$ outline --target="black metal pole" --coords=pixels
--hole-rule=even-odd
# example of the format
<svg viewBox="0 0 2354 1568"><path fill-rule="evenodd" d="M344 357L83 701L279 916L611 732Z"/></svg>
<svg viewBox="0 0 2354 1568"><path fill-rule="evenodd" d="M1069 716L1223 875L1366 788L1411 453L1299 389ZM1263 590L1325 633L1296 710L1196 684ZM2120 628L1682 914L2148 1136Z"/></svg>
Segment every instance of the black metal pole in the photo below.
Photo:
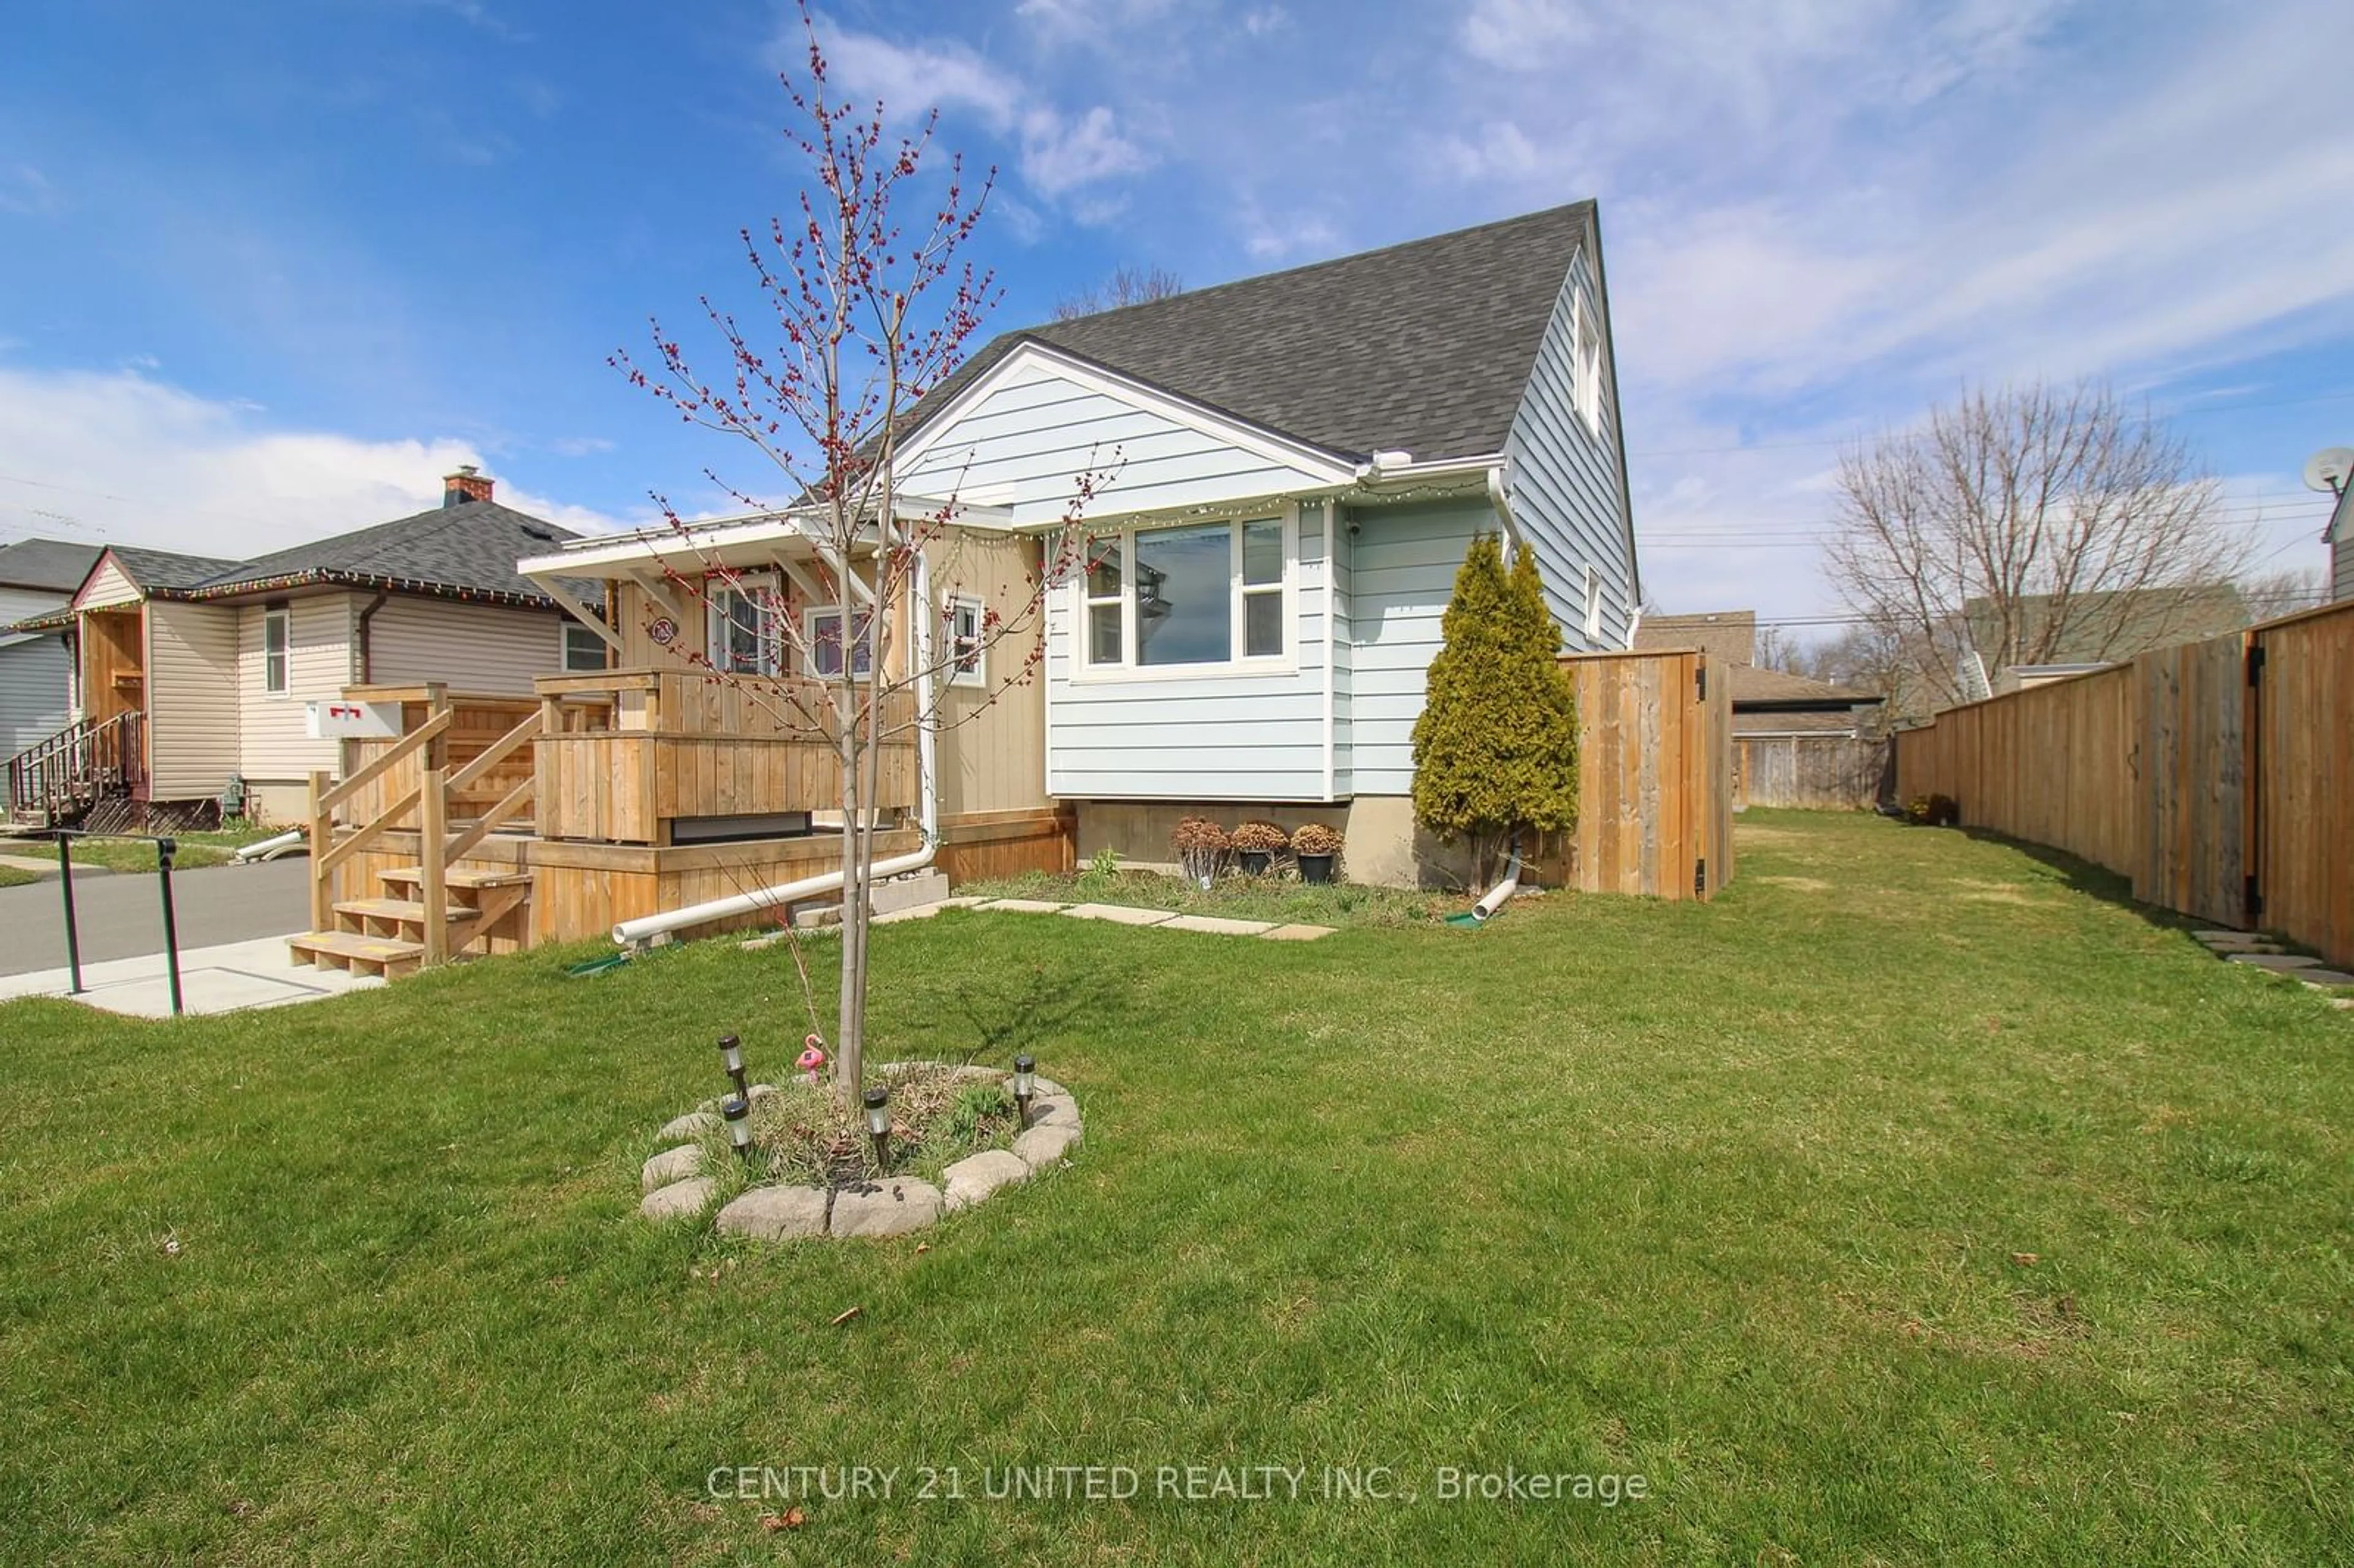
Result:
<svg viewBox="0 0 2354 1568"><path fill-rule="evenodd" d="M59 863L66 941L70 978L69 994L79 995L83 991L79 949L78 928L69 833L61 830L56 835Z"/></svg>
<svg viewBox="0 0 2354 1568"><path fill-rule="evenodd" d="M164 837L156 841L159 861L158 869L172 1010L175 1018L183 1014L183 1001L172 878L173 859L177 845L173 838Z"/></svg>

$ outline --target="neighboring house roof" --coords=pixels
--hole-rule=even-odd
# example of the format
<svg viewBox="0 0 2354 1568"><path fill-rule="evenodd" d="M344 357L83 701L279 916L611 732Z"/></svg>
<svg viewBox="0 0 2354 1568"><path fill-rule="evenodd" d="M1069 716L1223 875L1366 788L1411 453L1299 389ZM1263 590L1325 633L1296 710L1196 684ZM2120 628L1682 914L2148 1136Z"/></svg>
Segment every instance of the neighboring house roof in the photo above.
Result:
<svg viewBox="0 0 2354 1568"><path fill-rule="evenodd" d="M1729 680L1730 694L1734 711L1796 711L1833 709L1880 704L1884 699L1878 694L1808 678L1782 671L1739 664L1733 666Z"/></svg>
<svg viewBox="0 0 2354 1568"><path fill-rule="evenodd" d="M69 595L78 589L102 552L101 546L45 538L27 538L0 546L0 586L55 592Z"/></svg>
<svg viewBox="0 0 2354 1568"><path fill-rule="evenodd" d="M2250 610L2234 585L2219 582L2164 588L2077 594L2065 599L2064 623L2052 630L2063 601L2052 596L2027 596L2020 599L2015 659L2002 658L2001 631L1993 603L1985 598L1972 598L1965 602L1964 618L1973 645L1993 673L2017 662L2041 665L2090 664L2119 662L2148 651L2215 637L2251 624Z"/></svg>
<svg viewBox="0 0 2354 1568"><path fill-rule="evenodd" d="M466 500L239 563L220 563L187 596L198 599L217 599L320 585L398 589L533 607L555 608L554 600L515 569L519 557L542 555L578 535L495 502ZM579 591L601 596L602 584L583 582Z"/></svg>
<svg viewBox="0 0 2354 1568"><path fill-rule="evenodd" d="M911 415L911 431L1024 341L1037 341L1291 439L1353 458L1402 449L1419 461L1500 454L1572 260L1594 219L1591 201L1000 335L925 397Z"/></svg>
<svg viewBox="0 0 2354 1568"><path fill-rule="evenodd" d="M190 556L137 546L113 546L107 550L139 588L152 595L159 591L170 595L184 591L236 565L233 560Z"/></svg>
<svg viewBox="0 0 2354 1568"><path fill-rule="evenodd" d="M1747 667L1755 657L1756 616L1753 610L1644 616L1638 625L1633 647L1638 651L1698 648L1716 661Z"/></svg>
<svg viewBox="0 0 2354 1568"><path fill-rule="evenodd" d="M1739 736L1826 733L1847 736L1860 732L1866 720L1852 708L1844 708L1829 712L1745 712L1735 709L1732 722L1733 734Z"/></svg>

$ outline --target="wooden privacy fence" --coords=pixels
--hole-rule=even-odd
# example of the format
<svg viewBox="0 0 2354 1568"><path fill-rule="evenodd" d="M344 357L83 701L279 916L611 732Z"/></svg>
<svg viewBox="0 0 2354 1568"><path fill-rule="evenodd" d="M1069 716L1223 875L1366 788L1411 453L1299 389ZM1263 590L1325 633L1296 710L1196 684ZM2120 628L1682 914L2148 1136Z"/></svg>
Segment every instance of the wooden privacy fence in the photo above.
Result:
<svg viewBox="0 0 2354 1568"><path fill-rule="evenodd" d="M2064 850L2131 878L2137 898L2218 924L2274 929L2344 964L2354 963L2354 602L2257 626L2217 639L2144 653L2129 663L1946 711L1931 726L1897 736L1897 773L1901 799L1944 793L1957 801L1964 823Z"/></svg>
<svg viewBox="0 0 2354 1568"><path fill-rule="evenodd" d="M1734 790L1736 809L1756 806L1820 810L1872 810L1882 796L1890 751L1889 741L1839 734L1736 735Z"/></svg>
<svg viewBox="0 0 2354 1568"><path fill-rule="evenodd" d="M1733 877L1730 706L1727 682L1712 678L1708 656L1696 649L1582 654L1562 659L1575 683L1580 728L1580 812L1576 829L1543 845L1536 861L1541 877L1585 891L1643 895L1676 899L1709 898Z"/></svg>

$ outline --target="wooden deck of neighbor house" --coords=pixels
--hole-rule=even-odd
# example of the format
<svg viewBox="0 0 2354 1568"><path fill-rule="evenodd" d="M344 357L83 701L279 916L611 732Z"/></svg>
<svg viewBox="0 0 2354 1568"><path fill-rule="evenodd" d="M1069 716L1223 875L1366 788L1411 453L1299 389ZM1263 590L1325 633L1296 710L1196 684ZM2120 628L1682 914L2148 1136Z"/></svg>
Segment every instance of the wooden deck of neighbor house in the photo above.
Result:
<svg viewBox="0 0 2354 1568"><path fill-rule="evenodd" d="M439 685L349 688L345 699L398 717L394 735L343 741L341 783L323 772L312 779L312 930L291 944L302 960L396 976L459 957L604 936L617 923L817 874L839 865L842 793L824 688L807 680L737 678L668 667L542 678L534 698L455 694ZM1043 800L1035 810L943 818L939 863L951 878L1071 865L1070 824ZM878 860L917 850L919 781L911 694L890 695L875 766ZM779 912L761 909L702 929L774 923Z"/></svg>

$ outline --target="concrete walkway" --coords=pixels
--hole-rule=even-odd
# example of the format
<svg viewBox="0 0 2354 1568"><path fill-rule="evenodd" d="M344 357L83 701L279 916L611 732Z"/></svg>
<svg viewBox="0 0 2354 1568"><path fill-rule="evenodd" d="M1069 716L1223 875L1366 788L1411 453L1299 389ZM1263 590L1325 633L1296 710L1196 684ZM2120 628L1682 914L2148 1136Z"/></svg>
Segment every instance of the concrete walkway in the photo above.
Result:
<svg viewBox="0 0 2354 1568"><path fill-rule="evenodd" d="M294 965L283 935L185 950L180 955L184 1011L190 1015L293 1004L386 984L382 978ZM134 1016L166 1017L171 1013L168 974L164 955L153 953L83 965L84 991L74 999L104 1010ZM0 1001L32 996L69 997L69 971L62 969L0 977Z"/></svg>
<svg viewBox="0 0 2354 1568"><path fill-rule="evenodd" d="M299 856L252 865L223 865L175 873L174 884L179 937L184 948L241 942L307 929L310 862ZM82 956L86 965L162 951L163 940L158 878L153 873L88 875L77 869L75 889ZM37 883L0 889L0 976L63 969L67 962L58 879L51 875Z"/></svg>
<svg viewBox="0 0 2354 1568"><path fill-rule="evenodd" d="M1288 941L1314 940L1333 933L1334 927L1201 916L1187 916L1153 908L1088 903L1072 905L1039 900L958 897L876 916L873 924L880 925L928 917L945 908L971 908L986 911L1044 915L1054 914L1131 926Z"/></svg>

